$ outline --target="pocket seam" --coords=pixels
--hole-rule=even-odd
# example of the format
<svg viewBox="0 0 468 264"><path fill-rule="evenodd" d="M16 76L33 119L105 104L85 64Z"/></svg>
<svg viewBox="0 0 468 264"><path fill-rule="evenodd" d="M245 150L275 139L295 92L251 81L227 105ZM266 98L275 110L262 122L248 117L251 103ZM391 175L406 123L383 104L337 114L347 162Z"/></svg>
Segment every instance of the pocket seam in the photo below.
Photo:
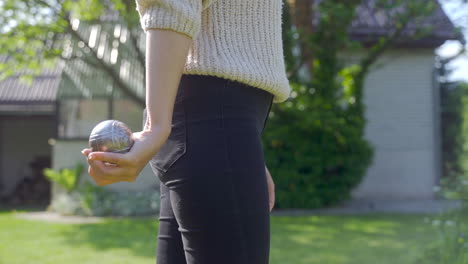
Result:
<svg viewBox="0 0 468 264"><path fill-rule="evenodd" d="M182 109L180 110L183 116L182 121L177 122L178 126L174 127L169 136L168 141L170 137L171 139L171 135L175 137L172 139L176 142L174 144L169 150L168 157L158 157L159 151L155 155L150 161L150 165L163 173L166 173L180 158L186 154L187 150L187 133L186 120L185 109L181 104ZM167 140L163 145L160 150L161 151L167 142ZM176 130L180 129L180 131Z"/></svg>

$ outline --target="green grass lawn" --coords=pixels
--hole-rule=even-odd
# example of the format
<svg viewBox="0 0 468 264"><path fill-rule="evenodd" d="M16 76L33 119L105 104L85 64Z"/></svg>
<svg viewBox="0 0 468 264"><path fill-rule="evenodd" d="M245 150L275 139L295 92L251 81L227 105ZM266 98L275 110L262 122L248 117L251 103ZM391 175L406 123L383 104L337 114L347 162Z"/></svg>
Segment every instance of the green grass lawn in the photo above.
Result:
<svg viewBox="0 0 468 264"><path fill-rule="evenodd" d="M436 237L435 228L424 222L424 215L405 215L367 214L369 215L301 216L271 216L271 264L278 264L339 264L414 264L414 259L424 246ZM43 264L47 263L86 264L106 263L119 264L127 263L136 264L144 264L155 263L155 252L158 223L157 218L133 219L108 219L101 223L89 224L64 224L18 219L13 211L0 211L0 264Z"/></svg>

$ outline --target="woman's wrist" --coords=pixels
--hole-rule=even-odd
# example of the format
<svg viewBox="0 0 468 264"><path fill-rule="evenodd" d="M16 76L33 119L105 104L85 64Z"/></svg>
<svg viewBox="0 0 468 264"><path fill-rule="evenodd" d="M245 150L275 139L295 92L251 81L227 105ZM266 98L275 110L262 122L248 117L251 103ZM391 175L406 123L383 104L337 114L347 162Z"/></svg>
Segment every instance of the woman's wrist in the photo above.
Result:
<svg viewBox="0 0 468 264"><path fill-rule="evenodd" d="M171 125L167 124L154 124L146 123L145 127L144 127L143 131L147 133L160 133L167 136L168 137L171 131Z"/></svg>

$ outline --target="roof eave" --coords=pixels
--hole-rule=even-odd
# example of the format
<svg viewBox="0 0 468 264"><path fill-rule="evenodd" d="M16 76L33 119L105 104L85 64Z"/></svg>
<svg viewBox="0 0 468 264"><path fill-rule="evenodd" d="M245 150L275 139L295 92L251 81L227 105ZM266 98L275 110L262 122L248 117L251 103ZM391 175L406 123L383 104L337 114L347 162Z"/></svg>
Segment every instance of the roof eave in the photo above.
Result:
<svg viewBox="0 0 468 264"><path fill-rule="evenodd" d="M393 47L404 48L412 48L416 49L419 48L423 49L432 48L436 48L440 46L448 40L455 40L464 43L464 39L463 36L449 35L451 36L436 36L432 35L427 37L415 39L408 38L404 38L397 40ZM377 43L381 38L387 36L380 34L369 34L351 33L350 36L351 39L360 42L363 46L368 47L373 45Z"/></svg>

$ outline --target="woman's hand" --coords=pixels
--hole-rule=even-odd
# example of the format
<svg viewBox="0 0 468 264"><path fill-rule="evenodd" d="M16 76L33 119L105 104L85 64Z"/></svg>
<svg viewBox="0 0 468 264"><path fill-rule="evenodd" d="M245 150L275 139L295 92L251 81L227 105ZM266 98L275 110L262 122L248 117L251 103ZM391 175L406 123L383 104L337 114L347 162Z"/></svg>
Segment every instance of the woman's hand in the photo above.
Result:
<svg viewBox="0 0 468 264"><path fill-rule="evenodd" d="M265 165L265 167L267 180L269 196L269 203L270 213L272 209L273 209L275 201L275 186L273 180L269 171Z"/></svg>
<svg viewBox="0 0 468 264"><path fill-rule="evenodd" d="M81 152L86 158L89 165L88 172L95 181L97 185L101 186L123 181L131 182L135 181L137 177L149 161L157 152L168 138L170 131L167 129L153 129L133 133L134 144L128 153L92 152L90 148L83 149ZM111 165L105 164L104 162L115 163Z"/></svg>

